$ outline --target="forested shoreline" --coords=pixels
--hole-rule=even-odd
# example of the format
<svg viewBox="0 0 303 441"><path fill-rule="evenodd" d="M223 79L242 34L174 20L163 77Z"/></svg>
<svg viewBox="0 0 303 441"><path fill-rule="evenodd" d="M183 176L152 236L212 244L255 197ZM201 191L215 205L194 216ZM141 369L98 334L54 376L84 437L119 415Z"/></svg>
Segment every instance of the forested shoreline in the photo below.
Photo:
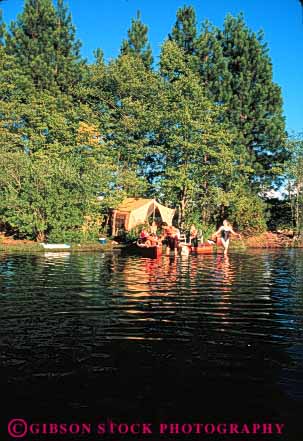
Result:
<svg viewBox="0 0 303 441"><path fill-rule="evenodd" d="M256 33L249 29L243 16L227 16L221 30L207 21L199 24L193 7L185 6L177 11L176 21L162 45L159 60L154 60L148 37L148 27L143 23L140 13L133 19L118 56L109 62L104 61L102 48L95 48L95 62L89 63L80 56L81 43L77 38L71 15L63 0L25 0L23 10L13 23L5 24L5 15L0 21L0 139L1 156L0 179L0 221L2 231L19 239L79 242L94 239L102 232L107 233L107 221L109 210L116 207L125 197L153 197L163 204L177 209L176 223L182 228L193 223L206 230L213 228L227 216L239 230L260 233L269 229L290 228L297 237L301 235L303 223L303 142L300 136L286 134L281 89L273 80L272 64L262 32ZM269 198L271 192L282 187L285 191L284 199Z"/></svg>

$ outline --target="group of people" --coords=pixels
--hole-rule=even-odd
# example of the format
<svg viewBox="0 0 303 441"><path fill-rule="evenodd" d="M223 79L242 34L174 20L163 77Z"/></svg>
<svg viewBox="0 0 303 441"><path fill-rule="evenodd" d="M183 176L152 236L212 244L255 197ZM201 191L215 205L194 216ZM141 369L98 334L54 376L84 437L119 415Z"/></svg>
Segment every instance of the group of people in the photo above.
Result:
<svg viewBox="0 0 303 441"><path fill-rule="evenodd" d="M167 225L164 221L162 224L162 228L159 235L158 232L158 226L154 220L150 227L144 227L141 232L139 238L141 244L147 247L154 246L166 245L166 253L169 255L170 251L177 252L178 246L180 239L180 231L177 227Z"/></svg>
<svg viewBox="0 0 303 441"><path fill-rule="evenodd" d="M176 254L178 250L180 241L180 230L174 226L170 226L165 223L162 223L162 228L160 234L158 234L158 227L155 221L153 221L150 227L143 228L140 234L140 242L145 246L159 246L163 244L166 245L166 254L170 254L172 252ZM227 254L230 242L231 234L241 238L240 234L235 232L229 221L225 219L220 227L207 242L213 245L221 245L224 249L224 254ZM193 223L190 228L188 237L190 245L194 247L198 247L199 239L201 239L199 232Z"/></svg>
<svg viewBox="0 0 303 441"><path fill-rule="evenodd" d="M153 221L151 226L149 227L144 227L141 232L139 237L140 243L146 246L146 247L160 245L160 239L157 234L157 225L155 221Z"/></svg>
<svg viewBox="0 0 303 441"><path fill-rule="evenodd" d="M141 232L139 237L140 243L147 247L153 246L166 245L166 254L169 254L172 250L175 254L177 251L180 239L180 231L177 227L167 225L164 221L161 226L161 230L158 235L158 226L154 220L150 227L144 227Z"/></svg>

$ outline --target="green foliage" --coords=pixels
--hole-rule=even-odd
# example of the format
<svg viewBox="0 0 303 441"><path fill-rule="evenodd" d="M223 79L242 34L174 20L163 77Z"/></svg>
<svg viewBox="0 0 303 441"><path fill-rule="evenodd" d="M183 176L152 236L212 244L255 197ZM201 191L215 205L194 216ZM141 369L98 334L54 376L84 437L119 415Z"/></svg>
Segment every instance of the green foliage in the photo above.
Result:
<svg viewBox="0 0 303 441"><path fill-rule="evenodd" d="M151 68L153 61L152 50L147 38L148 27L141 22L141 15L139 11L137 13L137 18L132 20L132 24L130 29L128 31L128 39L123 41L121 49L121 55L132 55L136 57L141 59L146 68Z"/></svg>
<svg viewBox="0 0 303 441"><path fill-rule="evenodd" d="M198 237L202 237L203 241L205 241L211 237L212 235L216 230L217 229L215 224L211 223L204 223L201 218L201 213L198 211L189 211L189 209L186 213L185 218L183 230L188 233L190 230L191 225L194 224L198 231Z"/></svg>
<svg viewBox="0 0 303 441"><path fill-rule="evenodd" d="M58 0L57 8L54 7L52 0L25 0L23 12L19 15L16 22L11 22L10 31L7 36L7 49L8 53L15 56L24 73L32 79L36 88L54 92L58 90L64 91L71 90L81 77L82 62L80 58L80 42L75 40L75 29L71 21L71 17L63 3L63 0Z"/></svg>
<svg viewBox="0 0 303 441"><path fill-rule="evenodd" d="M50 243L65 243L84 244L97 242L100 234L100 231L98 227L91 229L87 232L83 232L81 228L77 228L73 229L69 228L63 231L57 223L47 236L47 241Z"/></svg>
<svg viewBox="0 0 303 441"><path fill-rule="evenodd" d="M185 6L177 10L177 19L172 31L170 38L181 48L183 49L186 55L192 55L196 52L197 46L196 47L197 39L197 26L195 10L192 6Z"/></svg>
<svg viewBox="0 0 303 441"><path fill-rule="evenodd" d="M240 184L235 187L229 196L229 203L227 212L230 220L237 225L239 230L257 233L265 231L267 226L265 214L266 204L259 196L254 194L247 188Z"/></svg>
<svg viewBox="0 0 303 441"><path fill-rule="evenodd" d="M96 236L102 224L103 219L100 205L96 199L97 191L103 190L102 181L106 184L109 178L106 174L105 166L75 157L41 157L29 156L23 153L7 153L2 155L3 167L1 167L0 181L1 195L0 207L1 219L20 237L43 240L48 237L59 239L75 238Z"/></svg>
<svg viewBox="0 0 303 441"><path fill-rule="evenodd" d="M302 236L303 232L303 140L302 135L293 136L293 137L289 139L288 147L291 154L291 158L288 162L285 168L286 180L287 180L286 187L288 194L288 200L290 205L291 211L292 225L297 236Z"/></svg>
<svg viewBox="0 0 303 441"><path fill-rule="evenodd" d="M137 240L143 228L146 228L146 225L142 224L133 228L129 231L127 232L125 236L125 240L128 242L133 242Z"/></svg>
<svg viewBox="0 0 303 441"><path fill-rule="evenodd" d="M237 132L237 149L247 164L253 168L253 172L250 176L251 186L260 189L264 185L271 185L281 174L281 166L287 157L287 151L285 147L285 122L282 113L282 99L280 87L272 81L272 64L268 52L267 46L263 41L263 32L256 34L247 27L244 21L244 17L241 15L235 18L231 16L226 17L223 30L218 36L221 42L224 57L227 61L230 75L228 85L224 86L228 92L224 99L228 109L228 119Z"/></svg>
<svg viewBox="0 0 303 441"><path fill-rule="evenodd" d="M288 199L284 200L279 199L275 198L271 198L266 201L267 206L268 220L268 227L271 231L278 230L293 230L293 223L291 205L290 201Z"/></svg>
<svg viewBox="0 0 303 441"><path fill-rule="evenodd" d="M186 210L199 209L202 217L203 205L207 204L211 196L213 187L221 187L222 181L231 177L233 170L237 168L232 148L233 137L227 126L221 122L225 109L221 106L215 105L206 97L198 76L186 66L184 51L173 42L167 41L162 48L161 59L161 66L168 81L161 101L162 117L161 126L159 130L159 141L162 140L161 151L165 169L163 175L160 192L172 205L179 207L179 223L183 223ZM181 70L176 75L176 69L172 60L181 60Z"/></svg>
<svg viewBox="0 0 303 441"><path fill-rule="evenodd" d="M281 90L272 80L272 66L262 32L255 34L245 24L243 14L237 17L227 16L222 31L214 27L206 19L199 35L197 31L195 15L193 7L185 7L178 10L176 23L171 38L185 51L186 57L181 57L174 47L169 48L165 61L161 60L161 71L169 81L175 81L183 75L188 67L199 76L204 89L204 94L213 102L224 106L225 112L221 114L221 118L234 136L231 149L233 158L230 176L226 174L215 183L207 186L208 198L204 198L201 217L208 222L222 219L230 208L229 199L235 187L245 185L247 202L249 198L258 202L256 210L260 206L260 215L263 219L258 228L263 228L265 222L264 211L258 193L280 183L283 175L283 165L288 156L286 145L285 124L282 112ZM242 213L238 204L232 204L235 213ZM215 177L219 178L220 172L217 167ZM197 198L193 199L196 206Z"/></svg>
<svg viewBox="0 0 303 441"><path fill-rule="evenodd" d="M80 58L80 43L77 39L71 17L63 0L58 0L55 7L52 0L25 0L23 11L6 32L0 16L0 219L16 236L42 240L76 242L95 240L105 227L109 209L115 207L126 197L155 197L161 202L177 209L177 223L183 229L194 223L207 237L226 215L241 229L261 231L266 227L266 206L259 195L278 183L280 177L287 174L292 218L298 234L302 231L302 141L297 141L286 148L280 88L272 81L272 66L262 34L255 34L246 26L243 16L226 18L222 31L205 21L199 33L193 6L185 6L178 10L176 23L169 38L162 47L158 70L152 70L152 55L147 36L148 28L143 24L139 13L132 23L118 57L105 64L102 49L95 50L95 62L89 66ZM292 156L285 170L284 164L291 150ZM137 236L137 230L128 234L128 240Z"/></svg>
<svg viewBox="0 0 303 441"><path fill-rule="evenodd" d="M131 55L124 55L106 66L99 64L93 66L87 79L87 87L88 99L91 100L93 110L99 121L100 130L107 154L116 166L117 184L118 188L129 196L143 196L149 187L145 178L146 172L146 158L153 153L152 139L155 126L159 120L157 113L159 91L161 86L158 76L146 68L142 60L135 58Z"/></svg>
<svg viewBox="0 0 303 441"><path fill-rule="evenodd" d="M195 61L196 66L195 68L199 74L207 95L214 101L218 103L224 103L228 102L230 95L230 83L232 79L232 73L229 71L228 58L224 56L222 42L219 29L215 28L207 19L202 25L202 29L197 41L197 45Z"/></svg>

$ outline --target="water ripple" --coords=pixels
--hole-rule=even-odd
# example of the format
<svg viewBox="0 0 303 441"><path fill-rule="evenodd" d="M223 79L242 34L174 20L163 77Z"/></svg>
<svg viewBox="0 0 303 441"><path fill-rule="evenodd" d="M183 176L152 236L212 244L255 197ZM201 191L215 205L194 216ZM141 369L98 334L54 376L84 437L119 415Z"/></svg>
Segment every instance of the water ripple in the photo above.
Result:
<svg viewBox="0 0 303 441"><path fill-rule="evenodd" d="M99 379L107 391L103 399L109 407L112 393L119 393L115 385L115 376L119 374L121 383L120 394L127 396L129 382L123 373L129 378L137 371L140 377L141 391L137 390L136 396L149 396L148 385L153 384L164 411L168 412L170 401L162 396L161 388L151 380L151 368L163 377L172 395L173 387L180 388L182 376L187 375L198 378L204 386L216 378L224 390L226 377L238 384L243 377L251 389L267 381L268 388L282 388L284 394L297 400L302 398L302 383L298 379L302 370L303 310L303 253L299 249L269 252L260 250L242 254L231 254L228 259L220 255L179 257L154 260L116 255L53 253L42 255L0 255L0 262L0 367L11 384L32 380L39 391L41 381L49 381L56 397L61 396L61 377L69 386L69 403L78 403L81 408L87 406L86 395L77 396L72 390L81 372L85 372L85 390L94 394L95 377ZM264 399L260 388L256 401ZM173 383L170 374L173 370L177 376ZM275 396L281 407L278 391Z"/></svg>

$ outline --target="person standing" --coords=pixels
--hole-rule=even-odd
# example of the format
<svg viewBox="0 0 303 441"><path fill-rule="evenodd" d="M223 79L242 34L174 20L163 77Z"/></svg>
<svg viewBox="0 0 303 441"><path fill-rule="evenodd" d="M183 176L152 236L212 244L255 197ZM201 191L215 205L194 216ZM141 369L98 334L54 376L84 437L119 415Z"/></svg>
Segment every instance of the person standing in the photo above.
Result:
<svg viewBox="0 0 303 441"><path fill-rule="evenodd" d="M194 224L192 224L190 228L190 233L189 240L191 245L196 248L198 247L198 230L196 228Z"/></svg>
<svg viewBox="0 0 303 441"><path fill-rule="evenodd" d="M169 255L171 251L172 252L175 254L176 254L178 244L177 233L175 230L176 229L172 226L165 226L163 227L164 231L164 236L166 247L166 255Z"/></svg>
<svg viewBox="0 0 303 441"><path fill-rule="evenodd" d="M157 225L155 221L153 221L151 225L150 230L151 235L155 236L156 238L157 234Z"/></svg>
<svg viewBox="0 0 303 441"><path fill-rule="evenodd" d="M175 252L178 251L179 247L180 240L181 234L179 228L175 227L173 227L173 235L175 243Z"/></svg>
<svg viewBox="0 0 303 441"><path fill-rule="evenodd" d="M224 250L224 255L227 255L230 242L230 238L232 234L241 238L241 234L237 233L234 231L232 226L228 220L224 218L223 223L223 225L218 229L214 235L215 236L221 239L221 242L223 246Z"/></svg>

